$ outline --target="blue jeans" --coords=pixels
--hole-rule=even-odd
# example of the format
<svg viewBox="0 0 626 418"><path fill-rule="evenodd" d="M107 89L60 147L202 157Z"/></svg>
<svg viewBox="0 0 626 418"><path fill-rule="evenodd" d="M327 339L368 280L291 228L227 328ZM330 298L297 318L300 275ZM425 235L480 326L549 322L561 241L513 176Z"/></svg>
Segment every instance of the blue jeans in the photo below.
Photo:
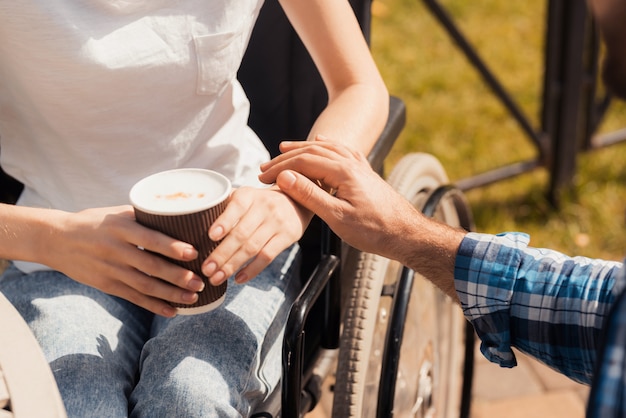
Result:
<svg viewBox="0 0 626 418"><path fill-rule="evenodd" d="M224 304L216 310L204 314L167 319L153 314L130 303L74 281L58 272L44 271L25 274L11 265L0 278L0 290L15 306L28 323L41 345L54 374L69 417L185 417L244 417L280 383L282 334L288 311L299 290L298 246L294 246L284 252L258 277L244 285L236 285L231 279Z"/></svg>

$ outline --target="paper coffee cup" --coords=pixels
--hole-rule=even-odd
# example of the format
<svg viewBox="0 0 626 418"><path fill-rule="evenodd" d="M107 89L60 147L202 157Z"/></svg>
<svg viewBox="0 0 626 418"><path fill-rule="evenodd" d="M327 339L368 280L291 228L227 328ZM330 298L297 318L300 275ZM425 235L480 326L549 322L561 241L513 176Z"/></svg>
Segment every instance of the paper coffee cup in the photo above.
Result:
<svg viewBox="0 0 626 418"><path fill-rule="evenodd" d="M226 282L218 286L211 285L201 269L202 264L209 254L216 248L219 243L211 240L208 235L209 227L224 210L231 191L230 180L215 171L200 169L176 169L153 174L137 182L130 191L130 201L133 206L137 222L145 226L192 245L198 252L198 258L189 262L167 259L194 272L204 279L205 287L195 304L170 303L177 308L178 314L189 315L207 312L219 306L224 300L227 286Z"/></svg>

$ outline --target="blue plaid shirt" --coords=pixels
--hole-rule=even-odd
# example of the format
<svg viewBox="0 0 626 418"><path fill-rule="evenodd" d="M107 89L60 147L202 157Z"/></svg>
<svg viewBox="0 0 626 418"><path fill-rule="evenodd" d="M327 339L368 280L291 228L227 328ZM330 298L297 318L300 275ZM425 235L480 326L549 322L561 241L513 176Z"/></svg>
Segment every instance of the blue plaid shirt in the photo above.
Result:
<svg viewBox="0 0 626 418"><path fill-rule="evenodd" d="M462 242L456 258L455 284L465 315L472 323L481 341L481 351L486 358L507 368L517 365L512 346L579 382L592 385L588 409L588 417L609 417L626 416L626 303L622 291L626 284L623 263L579 257L568 257L555 251L528 247L529 235L518 233L492 235L469 233Z"/></svg>

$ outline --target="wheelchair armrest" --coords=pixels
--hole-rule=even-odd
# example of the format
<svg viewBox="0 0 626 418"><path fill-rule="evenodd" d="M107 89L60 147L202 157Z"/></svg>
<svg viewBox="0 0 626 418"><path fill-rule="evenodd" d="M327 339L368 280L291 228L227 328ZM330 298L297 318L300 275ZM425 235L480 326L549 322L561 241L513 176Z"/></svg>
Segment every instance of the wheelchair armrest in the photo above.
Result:
<svg viewBox="0 0 626 418"><path fill-rule="evenodd" d="M326 248L323 253L332 255L324 255L309 278L304 285L298 297L292 305L286 325L283 346L283 373L281 401L281 416L292 417L301 416L301 395L304 369L305 365L305 325L309 314L314 304L323 294L333 276L338 270L340 261L331 248ZM398 98L390 97L389 115L385 126L368 157L369 162L375 170L381 171L383 167L383 162L403 128L406 120L406 112L404 103ZM327 237L329 244L333 237ZM332 315L328 310L325 315Z"/></svg>
<svg viewBox="0 0 626 418"><path fill-rule="evenodd" d="M382 170L384 160L388 154L405 125L406 119L406 108L402 100L394 96L390 96L389 114L387 122L380 136L368 156L368 159L373 169L378 172Z"/></svg>
<svg viewBox="0 0 626 418"><path fill-rule="evenodd" d="M281 415L287 417L300 417L300 398L302 387L302 374L304 366L304 345L305 333L304 329L306 320L311 309L322 293L330 279L340 264L339 258L333 255L325 255L304 285L299 295L294 302L291 309L287 320L283 345L283 359L282 402Z"/></svg>
<svg viewBox="0 0 626 418"><path fill-rule="evenodd" d="M0 166L0 203L14 204L17 200L23 189L23 185L5 173Z"/></svg>

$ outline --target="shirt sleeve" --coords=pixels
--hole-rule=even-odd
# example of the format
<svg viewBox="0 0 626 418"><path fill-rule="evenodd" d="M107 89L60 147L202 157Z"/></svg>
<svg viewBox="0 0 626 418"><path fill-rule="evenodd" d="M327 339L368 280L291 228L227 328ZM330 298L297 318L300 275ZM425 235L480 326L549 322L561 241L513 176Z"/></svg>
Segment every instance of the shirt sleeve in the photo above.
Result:
<svg viewBox="0 0 626 418"><path fill-rule="evenodd" d="M556 251L528 247L529 236L521 233L510 233L495 235L469 233L462 242L456 257L455 274L455 285L465 316L473 325L481 341L481 351L486 358L505 367L514 367L516 362L512 346L579 382L590 383L597 352L601 342L602 328L614 299L612 288L623 263L579 257L568 257Z"/></svg>

